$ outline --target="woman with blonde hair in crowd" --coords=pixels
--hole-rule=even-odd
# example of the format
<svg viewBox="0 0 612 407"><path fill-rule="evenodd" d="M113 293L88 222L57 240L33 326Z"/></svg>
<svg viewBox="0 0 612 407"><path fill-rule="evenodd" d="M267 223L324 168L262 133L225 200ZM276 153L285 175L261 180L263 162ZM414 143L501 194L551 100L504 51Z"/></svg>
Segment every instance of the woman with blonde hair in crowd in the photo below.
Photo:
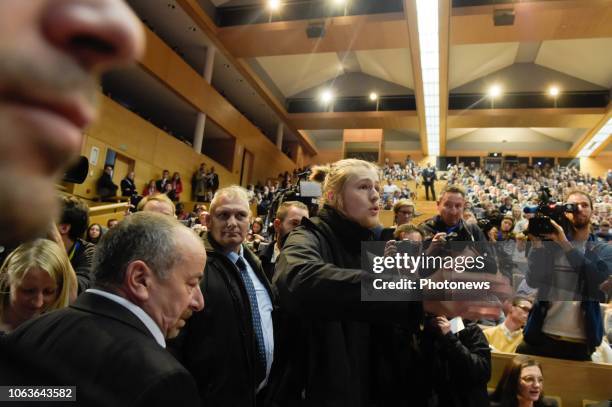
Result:
<svg viewBox="0 0 612 407"><path fill-rule="evenodd" d="M45 239L38 239L21 245L8 256L0 269L0 332L9 333L23 323L45 312L66 307L76 298L77 290L77 280L76 275L64 250L55 242Z"/></svg>

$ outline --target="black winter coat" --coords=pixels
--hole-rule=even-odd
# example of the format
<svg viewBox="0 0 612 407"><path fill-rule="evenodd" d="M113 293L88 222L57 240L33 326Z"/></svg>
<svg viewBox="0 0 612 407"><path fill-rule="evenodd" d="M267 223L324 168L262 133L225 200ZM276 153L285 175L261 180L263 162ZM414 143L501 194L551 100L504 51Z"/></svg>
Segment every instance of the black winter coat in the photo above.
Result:
<svg viewBox="0 0 612 407"><path fill-rule="evenodd" d="M257 385L265 378L265 373L256 368L256 341L251 318L251 311L247 292L235 266L221 251L221 247L208 235L203 238L207 254L206 268L200 285L205 301L204 310L196 313L189 319L181 334L171 345L173 352L194 377L202 400L202 405L208 407L244 407L255 406ZM243 246L245 259L249 262L262 284L266 287L274 304L274 294L257 258L247 247Z"/></svg>
<svg viewBox="0 0 612 407"><path fill-rule="evenodd" d="M407 360L399 353L394 353L395 348L406 350L409 334L416 331L422 315L421 303L414 302L369 302L361 300L361 280L365 272L360 269L361 242L373 239L370 231L346 219L330 207L324 207L315 218L302 220L302 224L291 232L277 261L274 282L278 290L280 307L282 311L280 339L275 348L275 376L271 379L269 395L274 406L358 407L365 406L409 405L414 395L406 377L410 373L410 366L399 366Z"/></svg>
<svg viewBox="0 0 612 407"><path fill-rule="evenodd" d="M489 344L480 327L473 323L466 323L465 328L456 334L450 332L443 336L439 336L427 329L422 333L421 339L422 371L425 379L423 384L429 392L427 406L454 407L489 407L487 385L491 375L491 354Z"/></svg>

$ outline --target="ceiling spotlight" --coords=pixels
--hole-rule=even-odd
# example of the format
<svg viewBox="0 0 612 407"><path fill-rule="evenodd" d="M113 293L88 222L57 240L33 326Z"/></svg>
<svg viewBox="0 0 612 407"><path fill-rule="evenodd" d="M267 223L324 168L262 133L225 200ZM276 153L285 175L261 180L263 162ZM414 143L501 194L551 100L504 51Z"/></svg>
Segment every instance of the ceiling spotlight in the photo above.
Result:
<svg viewBox="0 0 612 407"><path fill-rule="evenodd" d="M373 92L371 94L370 92L369 99L372 101L374 101L378 99L378 97L377 93Z"/></svg>
<svg viewBox="0 0 612 407"><path fill-rule="evenodd" d="M491 86L488 91L488 95L492 98L494 98L498 97L502 94L502 90L501 86L496 84Z"/></svg>
<svg viewBox="0 0 612 407"><path fill-rule="evenodd" d="M268 0L268 8L272 11L277 11L280 7L280 0Z"/></svg>
<svg viewBox="0 0 612 407"><path fill-rule="evenodd" d="M333 94L330 90L326 90L322 92L321 96L321 100L325 103L330 103L333 99Z"/></svg>
<svg viewBox="0 0 612 407"><path fill-rule="evenodd" d="M345 4L346 2L346 0L333 0L333 4L337 6L340 6Z"/></svg>
<svg viewBox="0 0 612 407"><path fill-rule="evenodd" d="M556 86L551 86L548 91L549 95L555 97L559 95L560 91L560 89Z"/></svg>

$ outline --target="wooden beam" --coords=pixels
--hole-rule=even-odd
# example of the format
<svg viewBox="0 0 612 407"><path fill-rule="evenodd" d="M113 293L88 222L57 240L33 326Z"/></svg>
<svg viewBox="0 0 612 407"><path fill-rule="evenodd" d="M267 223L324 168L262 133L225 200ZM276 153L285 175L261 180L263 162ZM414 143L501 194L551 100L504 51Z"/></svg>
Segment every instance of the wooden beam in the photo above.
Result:
<svg viewBox="0 0 612 407"><path fill-rule="evenodd" d="M550 127L573 128L591 128L597 124L606 113L606 108L548 108L544 109L485 109L463 110L449 110L448 117L448 128L456 128L519 127Z"/></svg>
<svg viewBox="0 0 612 407"><path fill-rule="evenodd" d="M177 0L177 3L203 32L204 32L213 43L217 49L235 68L281 119L289 130L294 134L308 154L316 154L317 150L315 145L312 140L297 131L297 129L289 122L286 109L274 96L270 90L254 75L245 62L235 58L218 38L218 28L206 13L202 9L197 0Z"/></svg>
<svg viewBox="0 0 612 407"><path fill-rule="evenodd" d="M325 23L325 35L321 38L308 38L305 32L311 22L306 20L273 22L265 24L255 24L226 27L218 29L218 38L233 55L238 58L248 58L283 55L380 49L408 48L408 35L403 13L392 13L334 17L320 20Z"/></svg>
<svg viewBox="0 0 612 407"><path fill-rule="evenodd" d="M452 0L439 0L439 78L440 110L440 128L439 133L440 153L441 157L446 155L447 125L448 106L449 94L449 60L450 40L449 35L450 17L452 6Z"/></svg>
<svg viewBox="0 0 612 407"><path fill-rule="evenodd" d="M286 164L292 161L279 151L275 144L271 141L250 121L243 115L216 90L149 29L145 29L147 44L147 51L139 63L141 68L149 73L165 86L197 110L205 113L208 118L233 137L242 145L250 151L272 157L278 155L277 161ZM153 163L160 160L152 160Z"/></svg>
<svg viewBox="0 0 612 407"><path fill-rule="evenodd" d="M608 121L612 116L612 102L610 102L607 107L605 113L595 125L578 140L571 147L569 152L572 156L576 156L582 149L585 146L590 142L599 131ZM592 156L598 153L603 150L609 141L609 137L599 148L593 151Z"/></svg>
<svg viewBox="0 0 612 407"><path fill-rule="evenodd" d="M416 0L404 0L404 9L406 20L408 26L409 40L411 55L412 70L414 78L414 92L416 101L418 124L421 146L424 156L428 155L427 133L425 121L424 93L420 61L420 51L416 5Z"/></svg>
<svg viewBox="0 0 612 407"><path fill-rule="evenodd" d="M458 7L453 9L451 20L451 41L452 45L508 42L532 42L561 39L596 38L603 38L612 37L612 0L552 0L550 1L529 2L469 7ZM494 26L493 19L494 9L514 9L515 19L513 26Z"/></svg>
<svg viewBox="0 0 612 407"><path fill-rule="evenodd" d="M310 113L299 113L289 114L289 120L299 129L374 129L414 129L419 127L419 120L415 111L380 111L378 112L332 112Z"/></svg>

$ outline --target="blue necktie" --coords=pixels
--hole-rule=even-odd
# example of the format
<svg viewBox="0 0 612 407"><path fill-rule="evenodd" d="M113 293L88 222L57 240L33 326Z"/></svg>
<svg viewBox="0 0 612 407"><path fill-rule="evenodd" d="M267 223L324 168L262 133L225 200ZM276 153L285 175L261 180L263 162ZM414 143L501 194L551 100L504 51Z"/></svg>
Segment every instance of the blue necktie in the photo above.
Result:
<svg viewBox="0 0 612 407"><path fill-rule="evenodd" d="M253 329L256 336L258 359L263 368L263 372L267 372L266 355L261 318L259 311L255 288L253 283L248 273L245 262L241 256L235 263L240 273L239 273L244 283L249 299L252 317Z"/></svg>

